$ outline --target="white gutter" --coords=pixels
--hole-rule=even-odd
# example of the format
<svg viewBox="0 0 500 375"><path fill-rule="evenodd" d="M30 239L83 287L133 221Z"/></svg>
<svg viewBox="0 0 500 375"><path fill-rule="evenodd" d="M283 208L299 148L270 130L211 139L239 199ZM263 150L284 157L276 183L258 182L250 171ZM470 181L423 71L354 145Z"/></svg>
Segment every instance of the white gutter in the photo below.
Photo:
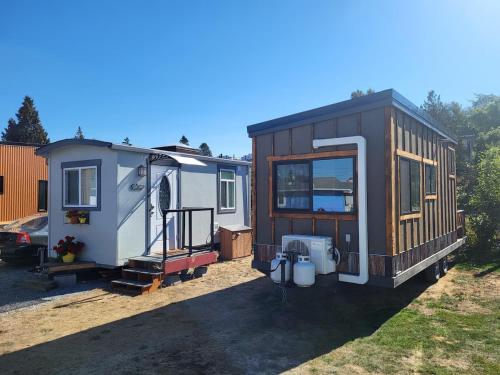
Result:
<svg viewBox="0 0 500 375"><path fill-rule="evenodd" d="M357 178L358 184L358 224L359 246L359 275L355 275L339 273L339 281L360 284L364 284L368 282L368 242L367 219L367 190L366 167L366 141L364 137L360 136L322 139L313 139L313 146L315 148L352 144L356 144L358 152L357 159L357 166L358 174Z"/></svg>

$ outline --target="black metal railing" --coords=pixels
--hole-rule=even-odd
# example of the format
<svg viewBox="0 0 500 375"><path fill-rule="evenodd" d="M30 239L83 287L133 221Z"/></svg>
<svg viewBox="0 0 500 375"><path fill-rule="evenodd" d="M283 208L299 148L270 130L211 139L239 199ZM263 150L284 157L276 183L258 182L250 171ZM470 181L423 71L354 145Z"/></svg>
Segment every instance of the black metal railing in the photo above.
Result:
<svg viewBox="0 0 500 375"><path fill-rule="evenodd" d="M192 256L192 253L204 251L214 251L214 208L190 207L189 208L175 209L162 210L163 230L162 234L163 244L163 261L167 260L167 214L172 213L182 214L182 234L181 249L188 249L188 256ZM210 239L209 248L205 245L195 249L193 245L193 212L200 212L203 211L210 211ZM189 229L188 234L188 245L185 244L186 214L187 212L188 218ZM177 254L170 257L183 256L186 254Z"/></svg>

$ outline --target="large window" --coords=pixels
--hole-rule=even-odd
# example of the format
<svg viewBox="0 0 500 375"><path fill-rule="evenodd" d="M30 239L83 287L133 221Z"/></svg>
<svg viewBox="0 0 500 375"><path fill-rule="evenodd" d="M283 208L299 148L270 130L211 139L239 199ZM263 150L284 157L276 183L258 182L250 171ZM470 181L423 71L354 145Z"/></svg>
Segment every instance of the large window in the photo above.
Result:
<svg viewBox="0 0 500 375"><path fill-rule="evenodd" d="M48 182L45 180L39 180L38 183L38 211L47 211Z"/></svg>
<svg viewBox="0 0 500 375"><path fill-rule="evenodd" d="M400 185L400 210L401 214L406 214L420 212L420 164L418 161L401 158L399 159Z"/></svg>
<svg viewBox="0 0 500 375"><path fill-rule="evenodd" d="M354 194L354 158L321 159L306 161L279 163L275 164L275 210L291 210L333 213L351 213L355 211Z"/></svg>
<svg viewBox="0 0 500 375"><path fill-rule="evenodd" d="M436 187L436 169L435 165L425 164L425 194L428 195L435 195L437 190Z"/></svg>
<svg viewBox="0 0 500 375"><path fill-rule="evenodd" d="M63 206L69 208L76 208L80 207L85 208L98 208L99 197L98 196L98 166L84 166L80 167L73 167L63 168Z"/></svg>
<svg viewBox="0 0 500 375"><path fill-rule="evenodd" d="M236 176L235 171L231 169L219 169L219 205L220 211L234 211L236 208L235 196L236 194L236 179L235 181Z"/></svg>

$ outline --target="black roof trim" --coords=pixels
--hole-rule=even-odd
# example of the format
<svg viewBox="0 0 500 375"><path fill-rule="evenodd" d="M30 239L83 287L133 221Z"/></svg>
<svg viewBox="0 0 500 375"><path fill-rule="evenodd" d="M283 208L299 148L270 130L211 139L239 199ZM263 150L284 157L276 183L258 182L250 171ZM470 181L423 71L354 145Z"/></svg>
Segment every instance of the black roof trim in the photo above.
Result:
<svg viewBox="0 0 500 375"><path fill-rule="evenodd" d="M388 89L379 92L325 106L310 110L247 126L247 132L250 137L277 131L296 127L313 122L318 122L359 112L392 105L425 124L428 127L432 129L454 142L456 142L456 137L451 131L440 124L394 89Z"/></svg>
<svg viewBox="0 0 500 375"><path fill-rule="evenodd" d="M16 146L35 147L40 147L44 146L43 144L31 143L18 142L4 141L0 141L0 145L9 145Z"/></svg>
<svg viewBox="0 0 500 375"><path fill-rule="evenodd" d="M77 145L93 146L102 147L111 147L113 143L96 140L88 139L62 139L64 140L57 141L43 146L37 149L36 152L37 155L42 155L42 156L46 155L52 151L63 147Z"/></svg>

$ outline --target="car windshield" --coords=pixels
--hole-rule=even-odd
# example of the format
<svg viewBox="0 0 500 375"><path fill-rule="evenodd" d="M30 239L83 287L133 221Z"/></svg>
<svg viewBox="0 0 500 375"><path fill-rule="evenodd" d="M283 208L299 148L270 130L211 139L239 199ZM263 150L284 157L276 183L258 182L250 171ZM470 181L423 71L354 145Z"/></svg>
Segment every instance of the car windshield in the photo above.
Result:
<svg viewBox="0 0 500 375"><path fill-rule="evenodd" d="M21 231L30 231L42 229L43 227L47 225L47 216L43 216L31 220L26 222L21 225Z"/></svg>

